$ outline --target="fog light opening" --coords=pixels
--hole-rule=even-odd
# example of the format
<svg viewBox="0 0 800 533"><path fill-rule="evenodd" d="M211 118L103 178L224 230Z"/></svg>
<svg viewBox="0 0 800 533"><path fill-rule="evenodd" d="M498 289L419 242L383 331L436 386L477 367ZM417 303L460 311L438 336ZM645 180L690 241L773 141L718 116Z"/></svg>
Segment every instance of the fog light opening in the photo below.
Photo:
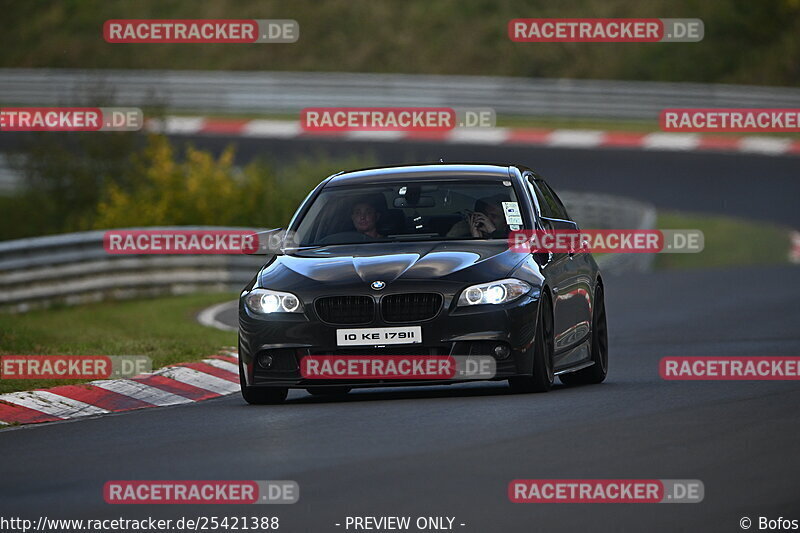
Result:
<svg viewBox="0 0 800 533"><path fill-rule="evenodd" d="M509 357L511 350L509 346L501 343L496 345L494 349L494 354L497 359L505 359Z"/></svg>
<svg viewBox="0 0 800 533"><path fill-rule="evenodd" d="M258 356L258 362L259 366L265 369L270 369L273 364L273 356L268 353L263 353Z"/></svg>

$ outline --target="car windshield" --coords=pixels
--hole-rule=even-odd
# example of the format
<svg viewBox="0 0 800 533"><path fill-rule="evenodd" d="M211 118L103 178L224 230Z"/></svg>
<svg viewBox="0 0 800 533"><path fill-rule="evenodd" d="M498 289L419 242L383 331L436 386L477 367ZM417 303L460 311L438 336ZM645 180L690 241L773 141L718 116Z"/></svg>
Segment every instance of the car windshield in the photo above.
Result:
<svg viewBox="0 0 800 533"><path fill-rule="evenodd" d="M522 214L513 188L509 180L477 181L472 178L468 181L396 182L375 185L343 186L324 189L316 198L301 220L295 226L294 243L298 246L311 246L376 242L475 239L506 239L510 230L523 229Z"/></svg>

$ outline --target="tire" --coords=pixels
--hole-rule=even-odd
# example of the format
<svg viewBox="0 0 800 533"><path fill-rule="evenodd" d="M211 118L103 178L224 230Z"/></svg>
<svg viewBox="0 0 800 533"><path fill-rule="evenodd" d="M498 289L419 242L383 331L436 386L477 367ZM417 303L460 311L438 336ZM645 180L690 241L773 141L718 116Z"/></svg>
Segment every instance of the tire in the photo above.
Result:
<svg viewBox="0 0 800 533"><path fill-rule="evenodd" d="M306 389L308 393L314 396L318 396L322 397L329 396L343 396L349 393L352 389L352 387L344 386L338 386L334 387L328 387L310 388Z"/></svg>
<svg viewBox="0 0 800 533"><path fill-rule="evenodd" d="M545 297L542 301L541 310L534 341L534 355L532 376L517 376L509 379L509 383L513 391L524 393L533 392L546 392L550 390L554 381L554 365L553 361L554 347L554 337L552 308L549 299Z"/></svg>
<svg viewBox="0 0 800 533"><path fill-rule="evenodd" d="M239 358L239 372L241 391L242 396L247 403L253 405L258 405L279 404L284 402L288 395L288 389L279 387L257 387L247 386L244 377L243 365Z"/></svg>
<svg viewBox="0 0 800 533"><path fill-rule="evenodd" d="M607 376L608 364L608 344L606 314L604 302L604 295L602 286L598 285L595 291L594 310L592 321L591 354L593 365L584 369L575 372L559 375L560 381L566 385L576 385L597 384L603 382Z"/></svg>

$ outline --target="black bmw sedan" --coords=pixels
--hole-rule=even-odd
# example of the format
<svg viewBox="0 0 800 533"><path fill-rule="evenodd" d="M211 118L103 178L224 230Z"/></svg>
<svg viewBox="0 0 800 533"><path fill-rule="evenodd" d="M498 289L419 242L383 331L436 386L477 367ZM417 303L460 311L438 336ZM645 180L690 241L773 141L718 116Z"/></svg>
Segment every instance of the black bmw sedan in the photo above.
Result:
<svg viewBox="0 0 800 533"><path fill-rule="evenodd" d="M484 379L506 380L518 391L548 391L557 376L568 385L603 382L607 372L607 334L602 278L591 253L522 253L509 246L509 233L524 230L577 229L557 195L541 177L523 166L438 163L368 169L338 173L322 181L303 201L281 238L281 244L241 294L239 306L239 362L242 394L249 404L281 403L290 388L304 388L313 394L343 394L355 387L426 385L459 382L458 376L420 378L362 374L308 375L305 363L366 356L391 361L397 356L412 358L473 357L491 358L493 372Z"/></svg>

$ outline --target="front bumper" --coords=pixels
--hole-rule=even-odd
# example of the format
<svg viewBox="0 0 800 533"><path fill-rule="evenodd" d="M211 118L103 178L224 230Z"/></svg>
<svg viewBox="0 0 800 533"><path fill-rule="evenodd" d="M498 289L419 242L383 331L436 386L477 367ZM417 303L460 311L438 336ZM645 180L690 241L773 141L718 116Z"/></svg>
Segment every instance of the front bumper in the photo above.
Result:
<svg viewBox="0 0 800 533"><path fill-rule="evenodd" d="M451 297L445 299L445 304L437 316L430 320L405 324L388 323L378 319L367 325L333 325L323 322L315 313L312 306L306 304L304 314L256 315L247 309L241 299L239 306L239 354L247 386L261 386L299 388L336 386L363 387L424 385L455 383L460 380L427 380L343 379L327 380L302 378L300 367L302 358L309 355L359 355L363 356L402 355L459 356L472 355L493 356L493 347L504 342L510 349L510 355L501 359L496 358L496 373L493 379L500 380L519 375L529 375L532 368L533 349L539 299L539 291L534 291L513 302L502 305L488 305L455 308ZM336 329L396 327L403 325L422 327L422 342L417 344L389 345L384 347L364 346L345 347L337 346ZM267 368L257 362L263 353L272 356L272 364Z"/></svg>

